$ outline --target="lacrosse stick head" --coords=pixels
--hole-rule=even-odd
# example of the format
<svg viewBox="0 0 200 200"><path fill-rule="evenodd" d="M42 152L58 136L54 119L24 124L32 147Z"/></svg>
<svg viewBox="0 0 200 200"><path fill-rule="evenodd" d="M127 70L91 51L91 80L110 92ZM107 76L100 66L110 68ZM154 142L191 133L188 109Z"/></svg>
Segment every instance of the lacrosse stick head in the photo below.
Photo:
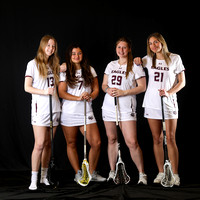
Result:
<svg viewBox="0 0 200 200"><path fill-rule="evenodd" d="M58 187L59 183L59 181L57 179L56 168L55 170L56 166L54 162L54 159L51 159L49 163L48 171L47 174L47 178L49 182L52 189L56 189Z"/></svg>
<svg viewBox="0 0 200 200"><path fill-rule="evenodd" d="M173 187L175 182L175 178L173 173L172 170L171 164L169 160L166 160L164 166L164 175L161 181L161 185L165 187Z"/></svg>
<svg viewBox="0 0 200 200"><path fill-rule="evenodd" d="M127 173L125 168L125 164L123 163L121 159L119 160L118 161L116 165L116 168L115 175L113 180L115 184L128 184L130 180L130 178Z"/></svg>
<svg viewBox="0 0 200 200"><path fill-rule="evenodd" d="M90 173L89 170L89 164L86 159L84 159L82 165L82 176L78 181L78 183L82 186L87 186L89 183L91 179L92 178Z"/></svg>

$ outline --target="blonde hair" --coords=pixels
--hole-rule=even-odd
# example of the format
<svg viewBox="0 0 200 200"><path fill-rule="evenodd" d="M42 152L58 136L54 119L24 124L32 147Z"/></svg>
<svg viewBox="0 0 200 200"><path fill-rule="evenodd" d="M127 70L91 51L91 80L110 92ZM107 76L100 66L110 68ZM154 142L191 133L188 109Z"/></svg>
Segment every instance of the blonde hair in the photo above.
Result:
<svg viewBox="0 0 200 200"><path fill-rule="evenodd" d="M45 79L47 77L48 69L47 64L52 70L54 75L55 83L57 86L59 82L59 62L58 51L57 42L55 38L53 36L49 35L44 35L46 36L43 36L40 42L40 44L35 58L39 72L40 76ZM55 51L48 59L48 61L45 57L45 49L50 39L54 40L55 44Z"/></svg>
<svg viewBox="0 0 200 200"><path fill-rule="evenodd" d="M164 38L161 34L156 32L157 33L153 33L148 36L147 41L147 55L151 57L152 57L152 67L155 68L156 66L156 55L155 53L151 51L149 43L149 41L151 37L155 37L162 45L162 53L164 57L164 59L168 66L171 60L169 56L170 56L170 52L168 50L167 44Z"/></svg>
<svg viewBox="0 0 200 200"><path fill-rule="evenodd" d="M132 48L132 44L131 41L127 38L126 37L122 37L118 39L116 43L116 48L120 41L121 42L126 42L128 46L130 51L129 51L127 59L127 66L126 75L126 79L128 76L130 71L131 73L132 69L133 63Z"/></svg>

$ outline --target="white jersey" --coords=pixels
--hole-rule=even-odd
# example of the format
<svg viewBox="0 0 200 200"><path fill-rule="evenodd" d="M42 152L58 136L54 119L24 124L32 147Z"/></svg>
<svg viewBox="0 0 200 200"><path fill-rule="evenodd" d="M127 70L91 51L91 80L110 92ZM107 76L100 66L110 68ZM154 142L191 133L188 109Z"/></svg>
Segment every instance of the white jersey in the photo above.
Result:
<svg viewBox="0 0 200 200"><path fill-rule="evenodd" d="M145 95L143 103L143 107L161 110L161 97L160 97L158 89L164 89L167 91L171 89L177 82L177 74L182 73L180 72L184 71L184 67L182 63L182 61L179 55L171 53L170 56L171 61L167 67L165 60L156 60L156 68L152 68L152 58L148 56L146 56L142 59L144 67L146 67L148 71L149 77L148 86ZM165 107L165 111L170 111L177 110L178 108L177 99L176 94L174 94L170 96L170 97L162 99L164 100Z"/></svg>
<svg viewBox="0 0 200 200"><path fill-rule="evenodd" d="M76 70L75 75L78 79L77 83L74 88L72 88L68 86L66 92L70 94L75 96L79 96L84 92L88 92L89 94L92 92L92 88L89 86L85 87L84 80L82 76L82 69L78 69L80 70ZM75 114L84 114L84 102L82 101L74 101L63 99L62 102L62 113ZM91 101L86 103L86 112L92 112L92 102ZM66 81L66 74L65 72L61 72L60 75L60 82L62 82ZM91 68L91 72L93 76L93 77L97 77L97 75L93 67L89 67Z"/></svg>
<svg viewBox="0 0 200 200"><path fill-rule="evenodd" d="M108 86L111 88L117 88L122 90L126 90L131 89L136 87L136 80L140 78L145 76L145 73L142 67L140 66L133 65L132 72L131 71L126 79L126 75L127 65L120 65L116 59L115 61L111 61L107 66L104 73L109 76L108 77ZM119 107L120 113L135 113L136 111L136 95L126 95L128 96L123 96L118 98L119 100L118 105ZM103 104L102 109L105 110L112 112L114 111L115 113L115 109L114 98L112 97L107 93L106 93Z"/></svg>
<svg viewBox="0 0 200 200"><path fill-rule="evenodd" d="M52 68L48 68L48 74L46 79L43 79L39 74L35 59L32 59L27 65L26 74L25 72L25 77L31 77L33 80L32 86L35 88L43 90L49 89L47 88L51 87L55 87L55 82L53 73L51 69ZM49 97L48 95L44 95L32 94L32 115L38 114L39 115L48 114L50 113L49 102ZM59 99L57 95L56 89L55 88L54 93L52 96L52 111L53 113L62 111L61 110L60 103Z"/></svg>

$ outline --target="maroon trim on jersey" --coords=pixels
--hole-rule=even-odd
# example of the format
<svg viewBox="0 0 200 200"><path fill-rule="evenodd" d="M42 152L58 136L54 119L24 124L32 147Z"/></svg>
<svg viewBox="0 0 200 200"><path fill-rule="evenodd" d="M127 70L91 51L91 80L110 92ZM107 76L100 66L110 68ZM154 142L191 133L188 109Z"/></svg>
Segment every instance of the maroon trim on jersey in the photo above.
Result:
<svg viewBox="0 0 200 200"><path fill-rule="evenodd" d="M186 71L184 68L182 71L176 74L177 75L181 73Z"/></svg>
<svg viewBox="0 0 200 200"><path fill-rule="evenodd" d="M35 110L37 114L37 103L35 103Z"/></svg>
<svg viewBox="0 0 200 200"><path fill-rule="evenodd" d="M28 77L32 78L32 76L26 75L25 78Z"/></svg>

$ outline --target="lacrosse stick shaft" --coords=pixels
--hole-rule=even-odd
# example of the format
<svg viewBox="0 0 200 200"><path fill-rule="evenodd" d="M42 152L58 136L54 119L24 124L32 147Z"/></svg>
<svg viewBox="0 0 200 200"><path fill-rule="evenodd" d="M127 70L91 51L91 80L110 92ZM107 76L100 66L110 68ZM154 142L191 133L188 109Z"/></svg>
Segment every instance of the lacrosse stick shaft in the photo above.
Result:
<svg viewBox="0 0 200 200"><path fill-rule="evenodd" d="M161 102L162 114L162 118L163 130L164 142L163 140L164 148L164 154L165 160L169 160L168 156L167 145L166 129L165 120L164 111L163 96L161 96Z"/></svg>
<svg viewBox="0 0 200 200"><path fill-rule="evenodd" d="M120 159L121 157L120 147L119 138L119 129L118 114L118 104L117 99L118 101L117 97L114 97L115 106L116 116L116 120L117 134L118 148L118 155Z"/></svg>
<svg viewBox="0 0 200 200"><path fill-rule="evenodd" d="M172 170L170 161L169 160L168 155L167 144L166 129L165 122L164 109L163 96L161 96L161 100L162 116L163 130L164 142L163 140L164 154L165 163L164 166L164 176L161 181L161 185L165 187L173 187L175 180Z"/></svg>
<svg viewBox="0 0 200 200"><path fill-rule="evenodd" d="M52 106L52 95L49 95L49 101L50 115L50 129L51 143L51 158L55 157L54 156L54 150L53 135L53 121Z"/></svg>
<svg viewBox="0 0 200 200"><path fill-rule="evenodd" d="M84 100L84 159L86 159L86 100Z"/></svg>
<svg viewBox="0 0 200 200"><path fill-rule="evenodd" d="M82 175L81 179L78 180L78 183L82 186L87 186L89 183L91 179L92 178L90 173L89 170L89 164L87 160L86 153L86 100L84 100L84 159L82 165Z"/></svg>
<svg viewBox="0 0 200 200"><path fill-rule="evenodd" d="M119 133L120 129L119 131L120 126L119 128L118 113L118 104L117 100L118 101L117 97L114 97L115 106L116 112L116 123L117 133L118 149L118 160L116 164L116 166L115 175L113 180L115 184L121 184L123 183L128 184L130 180L130 178L127 174L125 169L125 165L122 160L121 155L119 139Z"/></svg>
<svg viewBox="0 0 200 200"><path fill-rule="evenodd" d="M117 101L117 97L114 97L115 104L116 118L116 125L118 126L119 125L118 118L118 109L117 111L118 107L117 105L118 105Z"/></svg>
<svg viewBox="0 0 200 200"><path fill-rule="evenodd" d="M53 130L53 120L52 103L52 95L49 95L49 103L50 119L50 130L51 146L51 156L48 169L48 180L51 186L53 186L53 189L57 188L58 184L59 186L59 181L56 180L55 166L56 168L54 161L54 147Z"/></svg>
<svg viewBox="0 0 200 200"><path fill-rule="evenodd" d="M115 105L116 116L116 120L117 134L118 148L118 155L121 160L121 157L120 144L119 141L119 130L120 126L119 128L118 114L118 102L116 101L118 101L117 97L114 97Z"/></svg>

